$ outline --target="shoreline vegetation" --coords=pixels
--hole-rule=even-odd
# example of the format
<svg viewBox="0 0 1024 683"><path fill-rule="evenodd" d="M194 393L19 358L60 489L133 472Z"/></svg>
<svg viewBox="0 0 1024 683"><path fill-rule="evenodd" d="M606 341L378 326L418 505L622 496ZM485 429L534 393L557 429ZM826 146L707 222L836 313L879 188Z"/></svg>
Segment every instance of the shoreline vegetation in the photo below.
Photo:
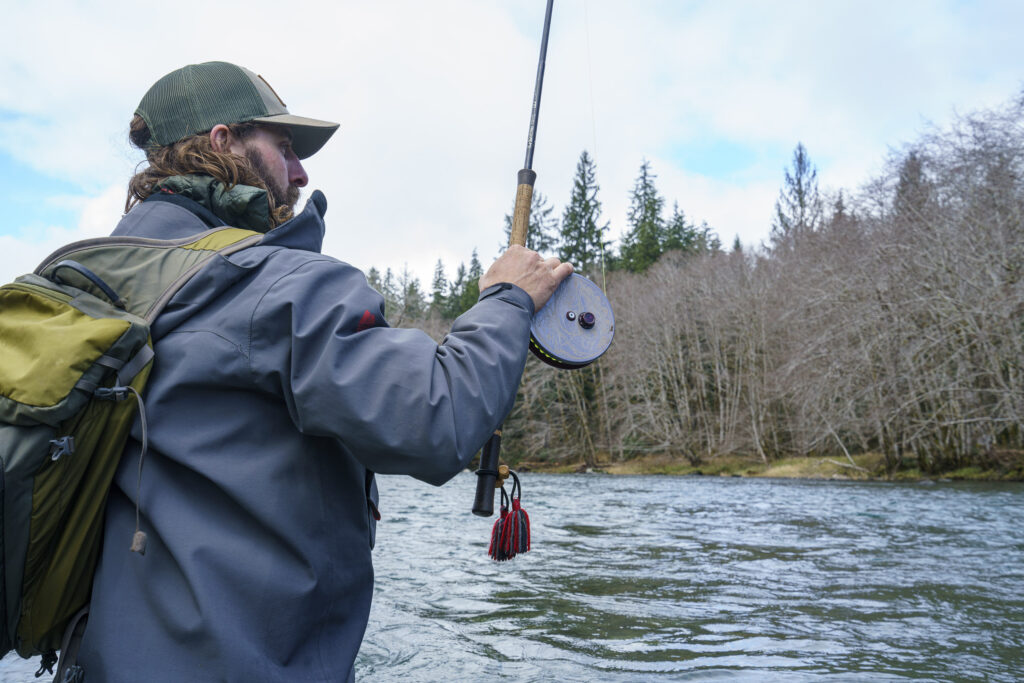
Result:
<svg viewBox="0 0 1024 683"><path fill-rule="evenodd" d="M894 472L887 471L885 456L880 453L868 453L846 457L792 457L764 463L759 457L723 456L693 465L684 458L676 458L663 454L644 456L624 461L599 458L595 466L537 461L522 461L514 468L519 472L532 472L558 474L583 473L626 475L710 476L869 481L1007 481L1024 482L1024 451L1005 451L996 453L985 463L960 467L940 472L923 472L912 459L908 459Z"/></svg>
<svg viewBox="0 0 1024 683"><path fill-rule="evenodd" d="M725 247L710 225L698 224L658 192L651 164L644 160L632 192L627 224L615 244L599 206L596 164L585 150L581 155L571 194L561 218L535 193L528 246L570 262L604 289L614 312L615 340L606 354L588 366L567 373L529 356L513 409L503 422L502 457L516 469L889 480L944 479L1023 480L1024 454L1024 91L1006 106L959 117L946 129L929 128L916 140L892 150L880 173L855 190L821 187L807 148L798 143L783 181L766 243ZM368 280L384 294L388 319L394 326L419 327L439 341L448 333L453 319L477 300L476 282L483 269L476 257L449 282L439 262L429 303L409 276L368 272Z"/></svg>

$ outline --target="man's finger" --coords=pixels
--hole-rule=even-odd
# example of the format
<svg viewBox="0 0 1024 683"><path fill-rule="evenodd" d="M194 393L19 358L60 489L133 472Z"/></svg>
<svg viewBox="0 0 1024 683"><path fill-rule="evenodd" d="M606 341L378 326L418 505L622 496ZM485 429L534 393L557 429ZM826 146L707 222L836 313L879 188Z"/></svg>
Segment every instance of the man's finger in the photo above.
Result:
<svg viewBox="0 0 1024 683"><path fill-rule="evenodd" d="M574 272L574 268L572 264L567 262L563 262L552 271L556 278L560 281L566 278Z"/></svg>

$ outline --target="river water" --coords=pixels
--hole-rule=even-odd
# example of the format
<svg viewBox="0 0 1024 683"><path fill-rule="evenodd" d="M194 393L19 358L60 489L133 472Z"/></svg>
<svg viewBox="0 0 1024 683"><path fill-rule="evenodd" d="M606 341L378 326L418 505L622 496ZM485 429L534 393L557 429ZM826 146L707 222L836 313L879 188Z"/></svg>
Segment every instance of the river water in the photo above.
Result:
<svg viewBox="0 0 1024 683"><path fill-rule="evenodd" d="M985 483L904 484L738 478L525 474L523 505L532 519L533 550L508 562L494 563L485 556L492 522L470 515L475 477L466 472L440 490L403 477L380 477L382 515L375 554L377 588L370 623L356 667L361 681L507 680L511 681L762 680L803 681L1019 681L1024 675L1024 485ZM1 683L30 682L33 665L8 659L0 664Z"/></svg>

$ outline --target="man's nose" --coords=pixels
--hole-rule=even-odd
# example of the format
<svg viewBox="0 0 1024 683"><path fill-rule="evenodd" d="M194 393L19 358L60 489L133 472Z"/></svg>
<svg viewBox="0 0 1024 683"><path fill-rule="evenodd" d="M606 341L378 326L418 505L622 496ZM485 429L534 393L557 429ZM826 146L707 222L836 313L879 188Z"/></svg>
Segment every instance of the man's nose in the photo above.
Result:
<svg viewBox="0 0 1024 683"><path fill-rule="evenodd" d="M289 181L290 184L297 187L305 187L308 183L308 177L299 159L293 156L289 161L288 167Z"/></svg>

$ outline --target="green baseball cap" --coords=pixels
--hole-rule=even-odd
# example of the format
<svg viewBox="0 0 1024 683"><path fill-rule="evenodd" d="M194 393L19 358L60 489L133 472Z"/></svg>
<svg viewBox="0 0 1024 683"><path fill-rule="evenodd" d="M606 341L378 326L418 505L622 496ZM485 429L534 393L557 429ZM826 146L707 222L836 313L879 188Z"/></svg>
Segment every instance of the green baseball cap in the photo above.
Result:
<svg viewBox="0 0 1024 683"><path fill-rule="evenodd" d="M339 124L290 114L285 104L265 79L249 70L227 62L207 62L187 66L167 74L155 83L143 97L135 113L143 118L151 133L153 141L162 146L171 144L191 135L207 132L217 125L255 122L281 125L292 133L292 148L298 158L305 159L317 152L338 128Z"/></svg>

